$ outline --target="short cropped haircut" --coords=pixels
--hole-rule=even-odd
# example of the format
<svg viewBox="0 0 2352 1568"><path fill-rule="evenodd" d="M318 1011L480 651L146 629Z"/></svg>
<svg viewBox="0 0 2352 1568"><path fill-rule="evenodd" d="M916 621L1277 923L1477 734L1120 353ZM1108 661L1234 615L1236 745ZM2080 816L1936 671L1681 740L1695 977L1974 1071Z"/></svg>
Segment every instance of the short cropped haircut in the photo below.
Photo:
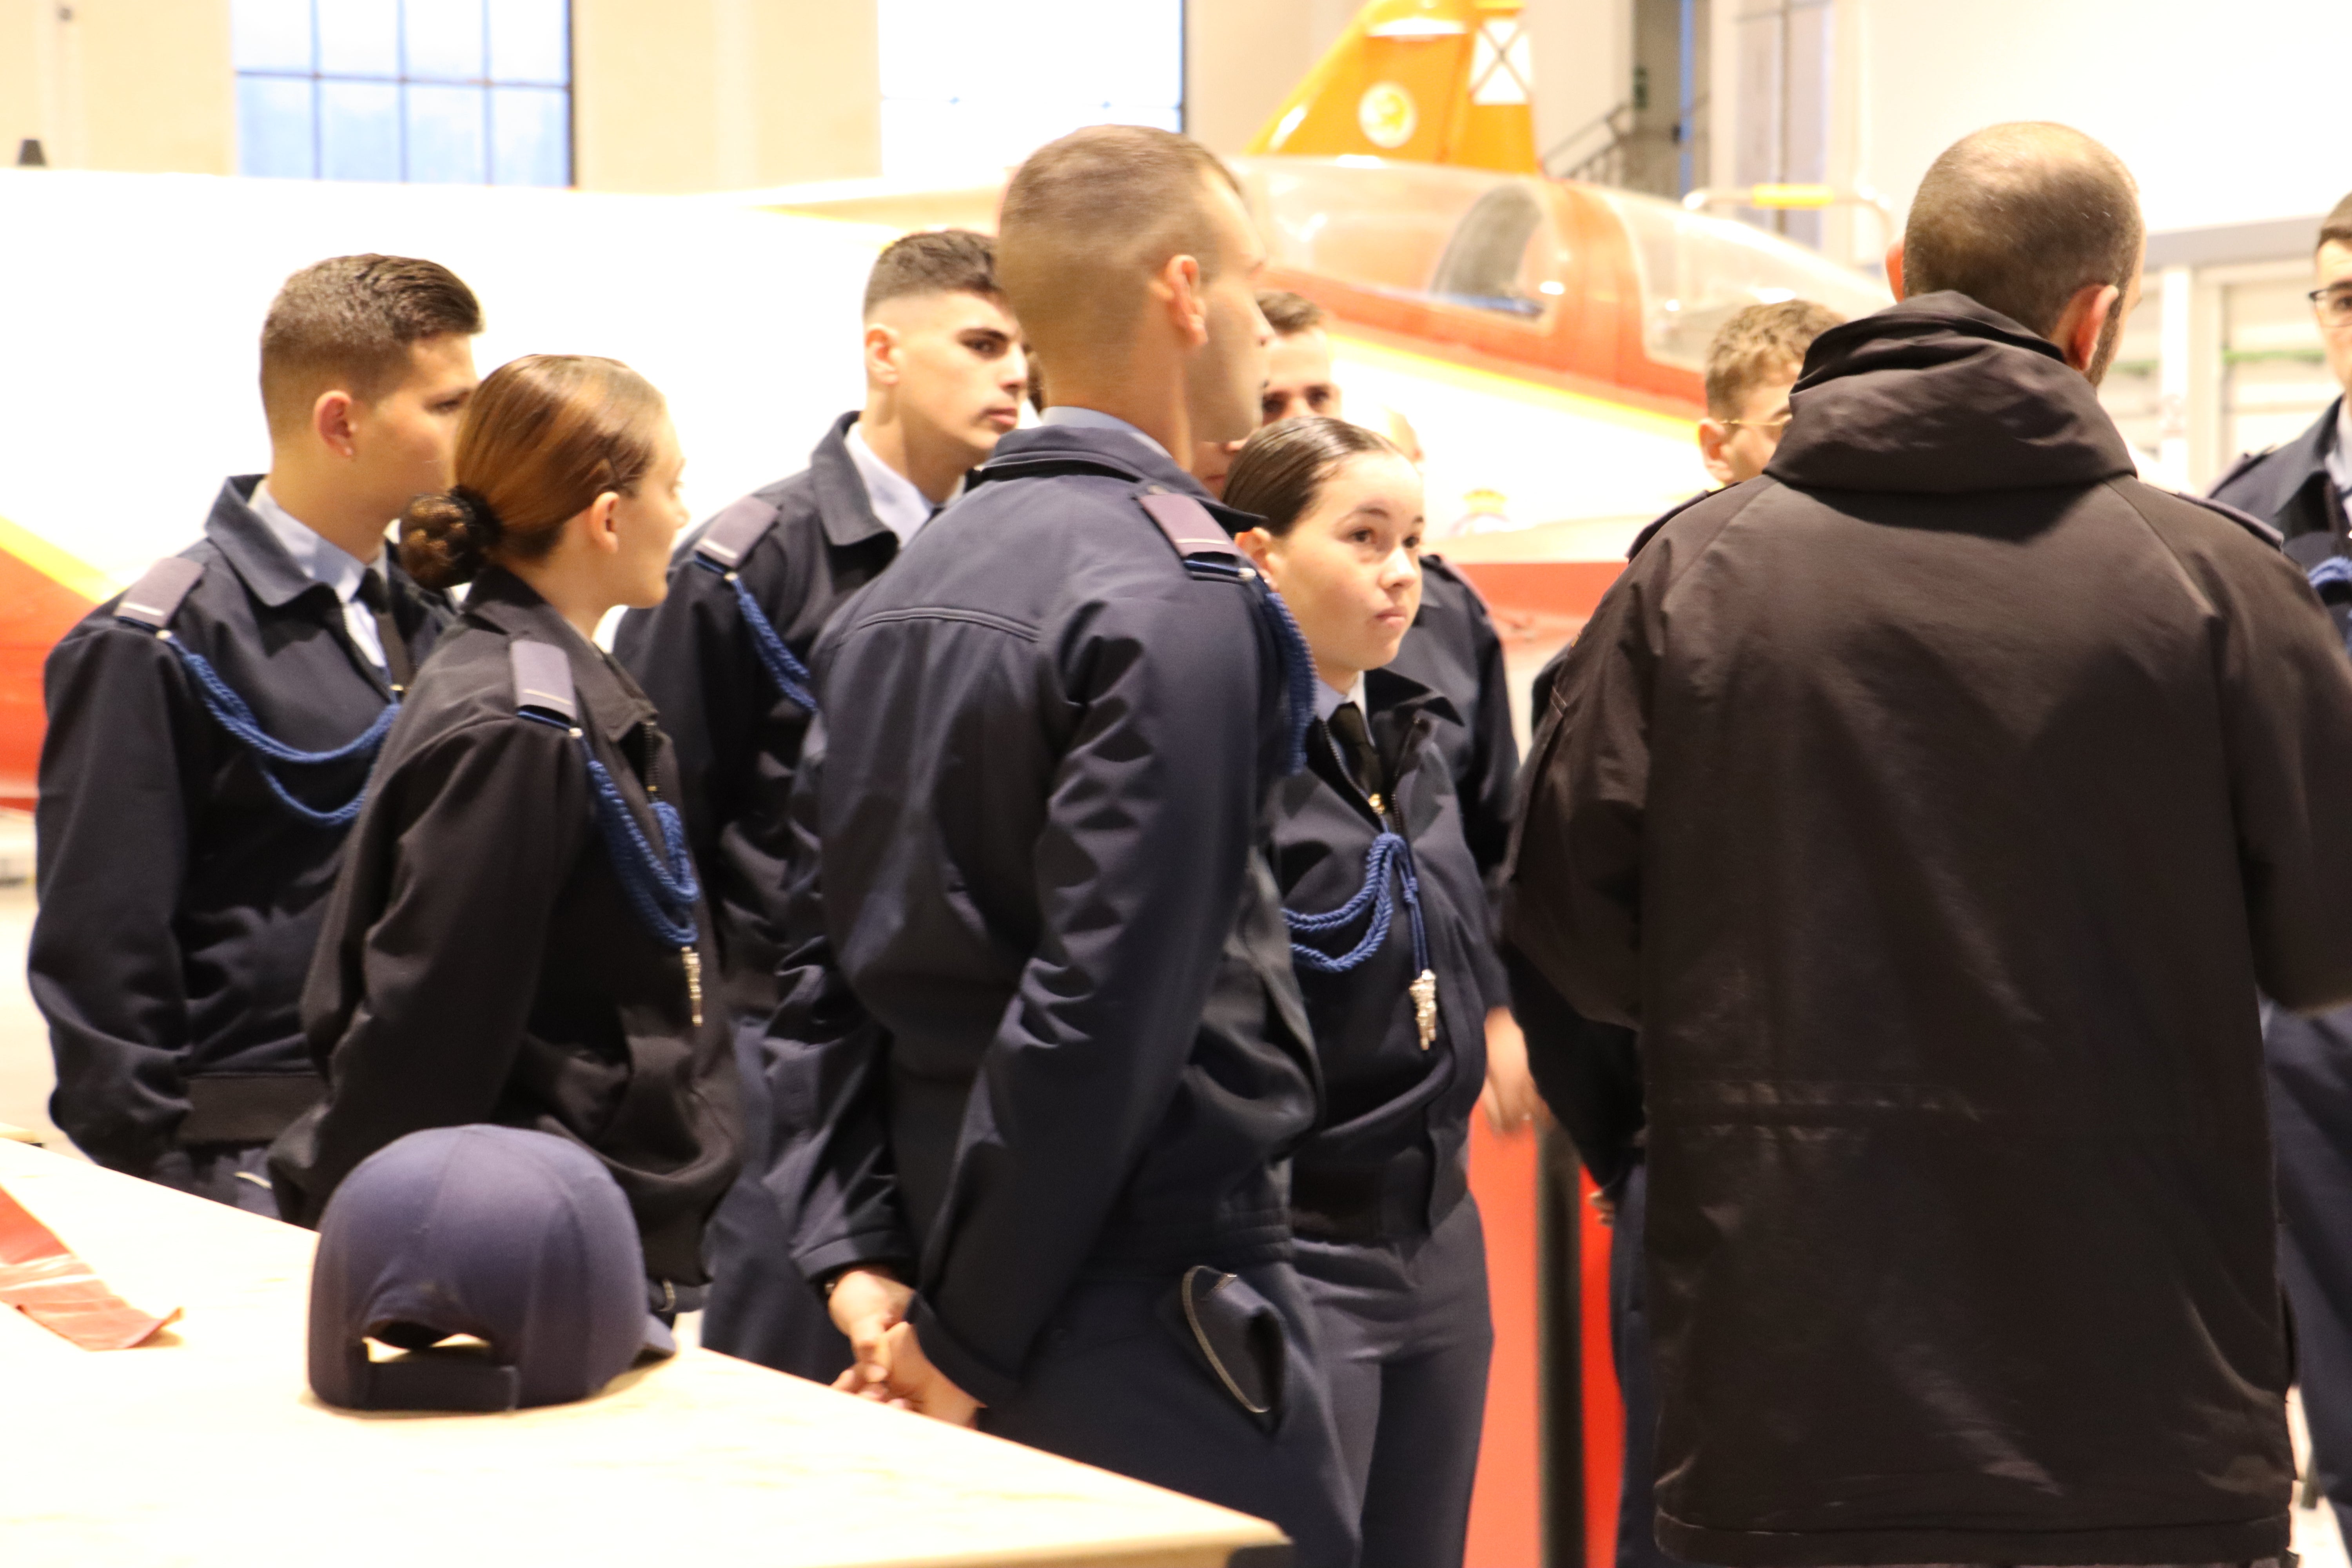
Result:
<svg viewBox="0 0 2352 1568"><path fill-rule="evenodd" d="M2101 143L2070 127L2044 122L2013 122L1976 132L1948 149L1929 169L1914 199L1905 232L1904 286L1906 296L1953 289L2042 335L2054 330L2070 300L2084 287L2108 285L2126 289L2141 266L2144 228L2136 182L2120 160Z"/></svg>
<svg viewBox="0 0 2352 1568"><path fill-rule="evenodd" d="M2338 202L2323 221L2314 250L2331 242L2352 247L2352 194L2348 194Z"/></svg>
<svg viewBox="0 0 2352 1568"><path fill-rule="evenodd" d="M945 228L911 233L894 241L880 253L868 277L862 310L869 317L878 306L896 299L931 294L965 292L997 298L1002 292L996 279L994 241L988 237L967 229Z"/></svg>
<svg viewBox="0 0 2352 1568"><path fill-rule="evenodd" d="M1825 307L1811 300L1793 300L1746 307L1726 321L1710 341L1704 372L1707 414L1719 420L1738 419L1757 386L1783 378L1793 380L1814 338L1844 320Z"/></svg>
<svg viewBox="0 0 2352 1568"><path fill-rule="evenodd" d="M362 403L383 395L404 380L413 343L450 333L470 337L483 331L482 310L472 290L448 269L431 260L373 254L331 258L297 272L283 284L265 320L260 344L260 389L270 428L280 430L300 426L318 394L337 386Z"/></svg>
<svg viewBox="0 0 2352 1568"><path fill-rule="evenodd" d="M1277 336L1288 337L1324 327L1328 319L1327 313L1321 306L1301 295L1288 290L1267 289L1257 292L1255 303Z"/></svg>
<svg viewBox="0 0 2352 1568"><path fill-rule="evenodd" d="M1050 366L1068 357L1078 361L1126 334L1142 306L1150 278L1174 256L1192 255L1208 279L1223 265L1206 187L1213 181L1239 193L1232 173L1202 145L1178 133L1142 126L1100 125L1077 131L1039 149L1014 173L1002 202L997 244L998 271L1009 306Z"/></svg>

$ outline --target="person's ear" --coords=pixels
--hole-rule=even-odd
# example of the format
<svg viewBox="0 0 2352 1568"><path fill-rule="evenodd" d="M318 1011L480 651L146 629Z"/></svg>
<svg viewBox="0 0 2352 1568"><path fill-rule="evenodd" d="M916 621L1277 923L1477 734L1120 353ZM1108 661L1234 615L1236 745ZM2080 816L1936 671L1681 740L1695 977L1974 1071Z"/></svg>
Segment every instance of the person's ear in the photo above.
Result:
<svg viewBox="0 0 2352 1568"><path fill-rule="evenodd" d="M1271 560L1275 538L1263 527L1251 527L1235 535L1235 542L1244 555L1262 574L1279 591Z"/></svg>
<svg viewBox="0 0 2352 1568"><path fill-rule="evenodd" d="M1891 293L1898 300L1907 297L1904 271L1905 243L1899 236L1891 242L1885 254L1885 278Z"/></svg>
<svg viewBox="0 0 2352 1568"><path fill-rule="evenodd" d="M2088 375L2098 352L2103 332L2111 316L2121 308L2122 293L2114 284L2085 286L2070 300L2053 338L2070 367Z"/></svg>
<svg viewBox="0 0 2352 1568"><path fill-rule="evenodd" d="M1196 257L1180 254L1168 258L1155 282L1165 295L1170 321L1187 348L1199 348L1208 338L1207 309L1202 268Z"/></svg>
<svg viewBox="0 0 2352 1568"><path fill-rule="evenodd" d="M616 554L620 547L616 515L620 498L616 492L607 491L599 495L582 514L584 522L583 533L592 549L608 554Z"/></svg>
<svg viewBox="0 0 2352 1568"><path fill-rule="evenodd" d="M314 403L311 416L312 430L329 449L347 460L356 456L355 401L347 391L338 389L321 393Z"/></svg>
<svg viewBox="0 0 2352 1568"><path fill-rule="evenodd" d="M1696 428L1703 464L1709 476L1718 486L1727 486L1734 482L1733 466L1725 449L1732 433L1725 422L1710 416L1701 420Z"/></svg>
<svg viewBox="0 0 2352 1568"><path fill-rule="evenodd" d="M865 373L869 381L879 384L895 386L901 378L902 342L899 335L894 329L877 322L868 322L865 328L863 338Z"/></svg>

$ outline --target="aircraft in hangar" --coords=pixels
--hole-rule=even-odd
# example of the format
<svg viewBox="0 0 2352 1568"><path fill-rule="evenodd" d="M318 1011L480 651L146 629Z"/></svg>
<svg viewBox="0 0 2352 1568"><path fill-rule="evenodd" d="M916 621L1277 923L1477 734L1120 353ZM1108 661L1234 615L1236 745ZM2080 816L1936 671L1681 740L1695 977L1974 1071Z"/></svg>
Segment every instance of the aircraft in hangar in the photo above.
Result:
<svg viewBox="0 0 2352 1568"><path fill-rule="evenodd" d="M39 666L49 644L83 612L195 535L221 475L267 464L251 357L262 310L282 277L318 257L369 249L432 255L473 283L489 315L479 363L539 350L610 353L634 363L668 393L688 452L694 504L704 511L794 467L833 413L859 400L854 345L858 280L875 248L906 227L952 222L992 228L1002 174L943 190L868 180L720 196L682 197L0 170L0 226L20 239L0 254L0 283L16 315L12 378L0 395L11 460L0 466L0 803L29 798L41 727ZM1853 315L1887 302L1879 283L1759 230L1627 191L1545 178L1536 158L1524 29L1516 4L1492 0L1373 0L1234 164L1269 246L1273 278L1330 310L1340 379L1355 411L1385 406L1409 417L1425 452L1433 528L1498 602L1535 621L1574 620L1605 583L1634 527L1704 483L1692 444L1705 343L1717 324L1744 304L1802 295Z"/></svg>

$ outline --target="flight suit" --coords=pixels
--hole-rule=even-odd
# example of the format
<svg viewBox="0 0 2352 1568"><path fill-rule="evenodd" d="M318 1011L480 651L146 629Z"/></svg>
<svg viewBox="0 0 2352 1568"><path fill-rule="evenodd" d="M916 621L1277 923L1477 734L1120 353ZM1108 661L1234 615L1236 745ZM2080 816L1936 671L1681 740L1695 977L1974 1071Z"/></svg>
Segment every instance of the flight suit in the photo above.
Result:
<svg viewBox="0 0 2352 1568"><path fill-rule="evenodd" d="M703 1229L739 1168L740 1122L728 1018L699 978L718 972L706 913L698 897L684 900L680 930L663 935L644 909L646 860L693 885L681 827L674 844L652 802L676 794L676 771L652 705L627 677L520 578L494 567L474 584L464 612L418 679L389 738L328 909L302 1005L306 1035L330 1096L272 1146L271 1173L287 1218L314 1226L338 1184L369 1154L415 1130L486 1122L535 1129L576 1142L604 1163L635 1214L649 1276L680 1306L705 1283ZM521 691L514 649L545 644L569 673L568 718L541 685Z"/></svg>
<svg viewBox="0 0 2352 1568"><path fill-rule="evenodd" d="M984 1405L982 1429L1273 1520L1295 1540L1306 1568L1352 1563L1357 1534L1276 1168L1318 1120L1318 1075L1265 851L1272 781L1297 764L1312 703L1310 664L1286 612L1234 552L1228 531L1254 520L1212 512L1198 483L1137 432L1061 423L1086 411L1053 410L1045 427L1007 435L965 493L827 626L814 658L826 732L814 826L821 842L822 939L790 961L769 1051L779 1140L770 1177L797 1217L796 1262L812 1279L861 1261L910 1265L919 1289L908 1317L931 1363Z"/></svg>
<svg viewBox="0 0 2352 1568"><path fill-rule="evenodd" d="M658 607L627 612L614 635L614 653L656 706L677 760L686 822L714 917L722 997L732 1016L744 1098L745 1170L713 1217L707 1244L713 1280L700 1331L706 1347L827 1383L850 1364L850 1348L790 1258L791 1226L762 1182L770 1114L758 1045L777 1002L776 973L790 858L788 804L814 710L804 674L765 658L744 596L796 661L805 658L833 610L896 559L899 539L875 513L845 438L858 415L837 418L803 471L732 503L685 541L669 573L669 594Z"/></svg>
<svg viewBox="0 0 2352 1568"><path fill-rule="evenodd" d="M320 1091L299 1022L299 999L349 825L331 819L366 786L373 742L328 763L272 761L228 727L241 722L297 752L337 753L369 735L394 698L384 671L352 642L335 591L304 574L248 503L260 476L241 476L224 484L198 542L175 559L201 569L155 625L126 620L121 595L94 610L51 650L44 670L47 714L37 809L38 908L27 958L31 994L48 1023L58 1077L51 1117L99 1163L261 1212L273 1212L261 1152ZM424 660L449 617L448 604L387 562L388 614L413 662Z"/></svg>
<svg viewBox="0 0 2352 1568"><path fill-rule="evenodd" d="M2344 1233L2342 1215L2352 1211L2352 1007L2306 1016L2266 1006L2264 1036L2283 1227L2280 1263L2296 1327L2297 1376L2311 1438L2313 1479L2341 1514L2352 1510L2352 1239ZM2288 552L2307 569L2350 551L2344 502L2326 466L2338 431L2340 400L2294 440L2269 452L2242 458L2213 489L2212 496L2279 529ZM2322 590L2340 630L2352 623L2352 595Z"/></svg>
<svg viewBox="0 0 2352 1568"><path fill-rule="evenodd" d="M1370 724L1358 729L1345 713L1318 721L1307 742L1308 769L1281 784L1274 861L1326 1090L1326 1121L1294 1157L1290 1197L1298 1275L1316 1310L1343 1456L1360 1515L1364 1568L1458 1568L1464 1553L1493 1339L1481 1222L1467 1184L1467 1127L1484 1085L1488 910L1486 890L1469 845L1441 735L1460 728L1450 700L1389 667L1364 674ZM1412 988L1421 973L1435 978L1434 1009L1424 1024Z"/></svg>

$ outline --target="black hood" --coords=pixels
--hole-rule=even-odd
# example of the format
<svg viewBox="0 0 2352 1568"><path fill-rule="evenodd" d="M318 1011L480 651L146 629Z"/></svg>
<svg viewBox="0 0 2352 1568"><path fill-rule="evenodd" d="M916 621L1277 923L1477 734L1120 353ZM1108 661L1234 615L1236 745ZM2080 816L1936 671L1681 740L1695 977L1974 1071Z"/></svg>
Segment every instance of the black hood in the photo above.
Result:
<svg viewBox="0 0 2352 1568"><path fill-rule="evenodd" d="M1791 487L1908 493L1959 493L2089 484L2137 472L2127 447L2086 378L2065 363L2055 345L1963 294L1948 291L1922 295L1824 332L1814 342L1791 396L1791 421L1766 473Z"/></svg>

